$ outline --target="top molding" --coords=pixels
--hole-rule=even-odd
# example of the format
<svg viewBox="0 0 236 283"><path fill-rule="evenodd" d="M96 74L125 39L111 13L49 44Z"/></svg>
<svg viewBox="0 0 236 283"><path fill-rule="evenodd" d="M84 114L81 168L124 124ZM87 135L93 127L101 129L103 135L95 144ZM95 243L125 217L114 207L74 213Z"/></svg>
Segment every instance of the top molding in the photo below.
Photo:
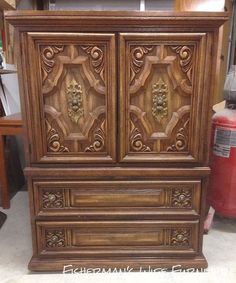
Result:
<svg viewBox="0 0 236 283"><path fill-rule="evenodd" d="M11 24L16 27L21 28L27 27L31 30L41 30L47 27L51 27L52 30L60 29L67 30L72 26L75 31L77 26L83 26L91 30L92 26L97 30L105 30L109 31L122 30L122 28L128 25L133 27L150 28L158 29L159 25L162 29L172 27L176 28L181 27L195 27L199 29L203 28L208 29L220 27L224 22L228 20L228 12L171 12L149 11L144 12L136 11L5 11L5 19Z"/></svg>

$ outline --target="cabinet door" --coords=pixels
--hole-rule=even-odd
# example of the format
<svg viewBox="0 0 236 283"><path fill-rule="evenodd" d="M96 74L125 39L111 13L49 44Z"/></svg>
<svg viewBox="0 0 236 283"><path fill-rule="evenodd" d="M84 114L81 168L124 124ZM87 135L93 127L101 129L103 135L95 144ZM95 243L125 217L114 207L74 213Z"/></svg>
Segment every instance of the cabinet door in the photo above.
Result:
<svg viewBox="0 0 236 283"><path fill-rule="evenodd" d="M154 33L152 34L120 34L120 70L121 74L120 95L120 127L119 131L121 148L120 161L127 162L196 162L203 161L204 141L207 130L208 102L210 95L210 81L206 76L210 78L211 40L206 33Z"/></svg>
<svg viewBox="0 0 236 283"><path fill-rule="evenodd" d="M26 104L26 113L29 129L29 138L31 146L31 162L76 162L80 163L91 162L115 162L116 132L116 104L115 53L114 34L47 33L28 33L25 40L25 57L27 69L28 92Z"/></svg>

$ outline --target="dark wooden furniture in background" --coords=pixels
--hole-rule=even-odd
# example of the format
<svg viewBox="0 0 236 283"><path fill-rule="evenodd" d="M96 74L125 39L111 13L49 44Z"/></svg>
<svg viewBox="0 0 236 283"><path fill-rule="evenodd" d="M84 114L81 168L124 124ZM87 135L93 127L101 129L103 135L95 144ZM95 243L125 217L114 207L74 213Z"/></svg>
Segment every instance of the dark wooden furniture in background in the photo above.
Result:
<svg viewBox="0 0 236 283"><path fill-rule="evenodd" d="M11 115L5 116L0 118L0 195L2 206L5 210L6 209L10 207L10 200L9 193L10 191L8 185L6 165L5 154L5 136L13 135L14 136L23 134L23 130L22 123L21 113L17 113Z"/></svg>
<svg viewBox="0 0 236 283"><path fill-rule="evenodd" d="M106 12L27 12L6 12L6 19L16 27L18 42L18 64L24 126L27 133L26 145L28 186L30 198L33 244L34 253L29 268L36 271L61 270L65 264L71 264L75 267L130 267L135 269L153 267L171 267L179 263L182 267L206 267L207 263L202 253L203 227L206 189L209 172L208 159L210 128L211 102L215 88L216 62L219 27L227 20L227 13Z"/></svg>
<svg viewBox="0 0 236 283"><path fill-rule="evenodd" d="M13 28L8 26L4 19L4 11L9 10L15 10L15 4L16 4L14 0L12 1L0 0L0 22L1 38L3 47L4 55L7 64L14 64L14 56L13 43L14 39L13 32Z"/></svg>
<svg viewBox="0 0 236 283"><path fill-rule="evenodd" d="M0 117L4 116L5 114L5 112L0 98Z"/></svg>

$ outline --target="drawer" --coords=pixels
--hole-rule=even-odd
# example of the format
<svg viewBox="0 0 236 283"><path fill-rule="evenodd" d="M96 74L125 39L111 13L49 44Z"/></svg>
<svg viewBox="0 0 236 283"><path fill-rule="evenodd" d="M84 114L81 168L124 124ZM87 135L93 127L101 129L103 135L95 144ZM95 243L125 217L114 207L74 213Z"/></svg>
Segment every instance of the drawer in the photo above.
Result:
<svg viewBox="0 0 236 283"><path fill-rule="evenodd" d="M140 216L144 217L154 217L157 215L169 215L198 216L200 208L201 184L201 180L181 181L174 181L83 181L35 181L33 184L35 200L36 215L41 216L72 216L91 217L105 219L113 216L120 217L129 217L129 219Z"/></svg>
<svg viewBox="0 0 236 283"><path fill-rule="evenodd" d="M44 221L36 221L37 239L38 250L40 255L45 256L55 255L60 256L92 257L109 256L143 256L166 255L183 255L183 253L191 255L195 255L198 250L198 241L199 221L106 221L58 221L54 222Z"/></svg>

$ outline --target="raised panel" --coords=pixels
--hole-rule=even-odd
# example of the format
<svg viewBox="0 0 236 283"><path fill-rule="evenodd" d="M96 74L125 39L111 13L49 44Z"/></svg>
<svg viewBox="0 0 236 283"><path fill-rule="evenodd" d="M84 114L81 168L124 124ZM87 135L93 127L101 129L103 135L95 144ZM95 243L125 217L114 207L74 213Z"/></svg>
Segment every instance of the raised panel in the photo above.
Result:
<svg viewBox="0 0 236 283"><path fill-rule="evenodd" d="M39 127L33 127L32 146L32 162L80 162L85 163L93 161L100 162L114 162L116 149L116 115L115 54L114 35L110 34L51 33L28 33L30 65L32 73L32 87L35 101L40 104L32 112L33 123Z"/></svg>
<svg viewBox="0 0 236 283"><path fill-rule="evenodd" d="M52 222L46 221L37 221L36 224L38 239L38 249L41 256L55 255L60 256L92 257L94 256L101 257L114 255L119 256L125 256L136 255L134 256L175 255L185 254L192 255L196 255L198 248L198 221L112 221L85 221L69 221L65 222L61 221Z"/></svg>
<svg viewBox="0 0 236 283"><path fill-rule="evenodd" d="M201 187L201 180L192 180L185 181L181 180L143 181L71 181L47 181L39 180L33 182L34 193L36 202L36 216L49 216L82 217L96 219L104 218L109 219L150 219L170 217L189 217L199 218L200 209Z"/></svg>
<svg viewBox="0 0 236 283"><path fill-rule="evenodd" d="M110 183L111 188L104 189L100 188L101 189L79 190L71 190L71 205L75 207L111 207L157 207L164 206L165 202L165 190L161 189L143 189L127 188L125 183L119 185Z"/></svg>
<svg viewBox="0 0 236 283"><path fill-rule="evenodd" d="M75 246L107 246L105 245L113 246L130 245L128 246L144 245L148 246L153 245L159 246L164 244L164 235L163 230L159 230L153 231L153 229L141 231L137 231L137 229L123 228L115 229L117 228L106 228L104 231L100 229L85 229L73 229L72 234L72 245Z"/></svg>
<svg viewBox="0 0 236 283"><path fill-rule="evenodd" d="M203 87L205 72L205 58L207 35L203 33L189 34L173 33L163 34L120 34L120 68L123 72L121 77L120 112L120 142L121 146L120 161L125 162L197 162L202 160L202 146L203 142L200 137L204 138L202 123L201 111L207 111L207 106L204 102L208 94L207 89Z"/></svg>

